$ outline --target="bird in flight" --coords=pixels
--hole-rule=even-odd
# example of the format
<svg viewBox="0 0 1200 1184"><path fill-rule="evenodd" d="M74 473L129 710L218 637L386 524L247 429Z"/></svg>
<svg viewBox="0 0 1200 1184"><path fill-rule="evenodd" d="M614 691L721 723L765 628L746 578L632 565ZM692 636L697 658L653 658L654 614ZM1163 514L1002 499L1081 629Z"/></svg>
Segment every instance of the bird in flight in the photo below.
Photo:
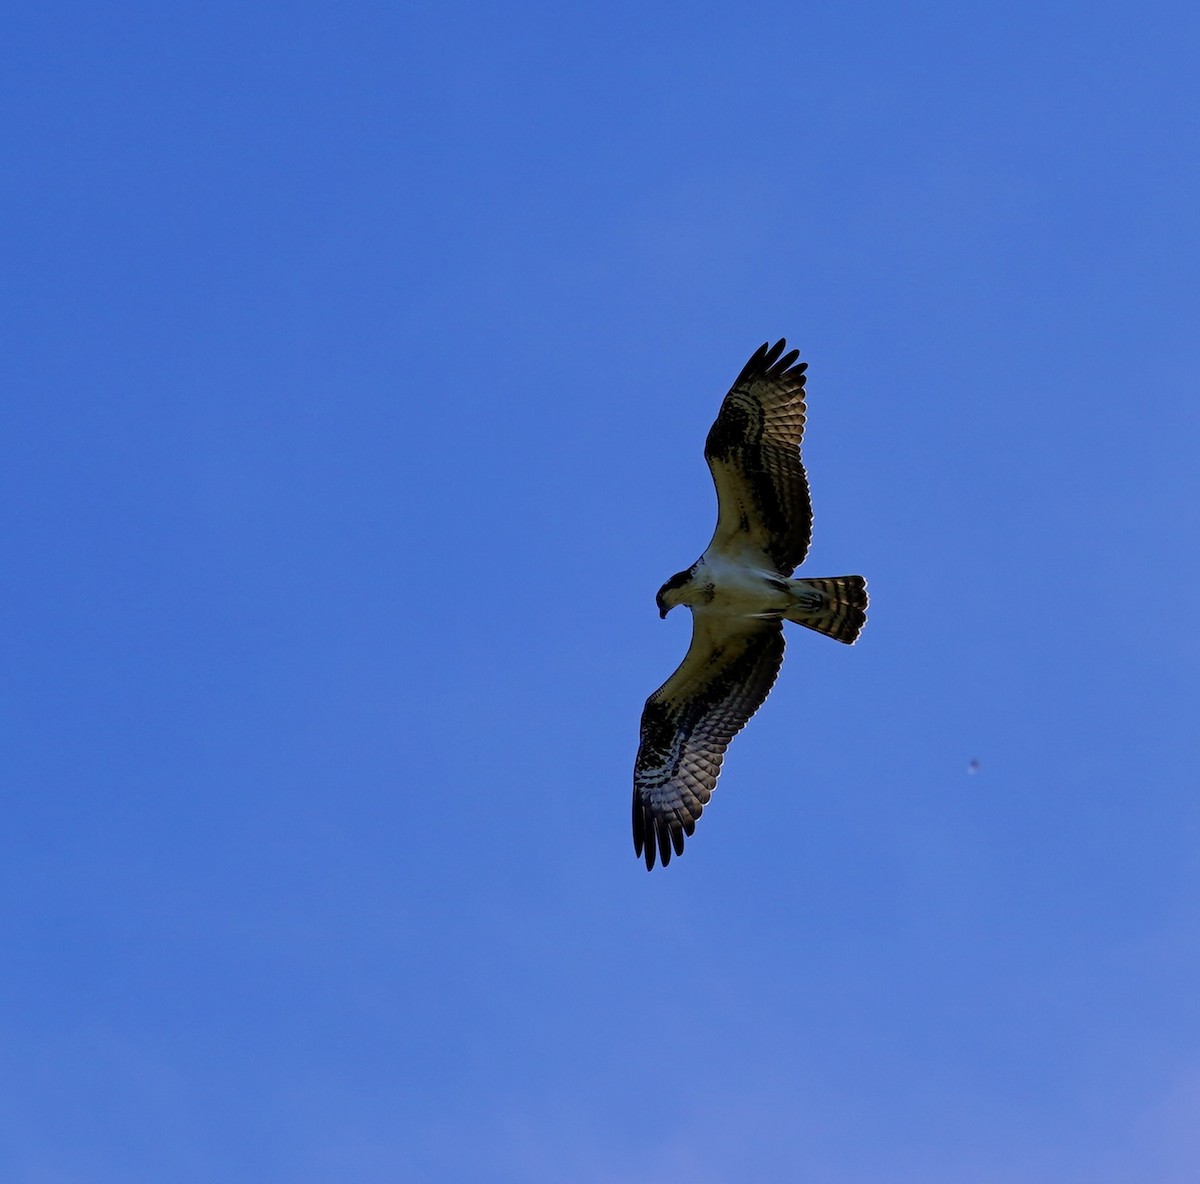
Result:
<svg viewBox="0 0 1200 1184"><path fill-rule="evenodd" d="M784 654L783 620L791 621L851 645L865 624L868 599L862 576L791 579L809 549L812 521L811 500L800 451L805 422L805 364L783 339L773 346L764 343L748 361L725 398L706 440L705 455L716 489L719 513L713 538L697 563L669 578L656 595L660 618L680 604L691 608L693 622L692 641L682 664L645 703L634 775L632 818L635 851L652 870L658 856L663 866L682 851L716 785L727 746L764 701L777 676Z"/></svg>

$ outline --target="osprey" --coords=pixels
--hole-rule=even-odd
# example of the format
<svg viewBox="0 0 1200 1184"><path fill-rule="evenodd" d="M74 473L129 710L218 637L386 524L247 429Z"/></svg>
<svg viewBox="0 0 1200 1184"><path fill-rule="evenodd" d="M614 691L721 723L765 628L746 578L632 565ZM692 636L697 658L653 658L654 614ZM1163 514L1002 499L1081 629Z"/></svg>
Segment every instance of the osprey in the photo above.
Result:
<svg viewBox="0 0 1200 1184"><path fill-rule="evenodd" d="M773 346L764 343L748 361L725 398L706 440L705 455L717 493L718 521L711 542L696 564L670 578L656 594L660 618L680 604L690 607L693 619L692 641L682 664L645 703L634 775L632 817L635 852L653 869L657 853L665 867L682 850L716 785L727 746L764 701L777 676L784 654L783 620L794 622L851 645L865 624L868 600L863 577L790 579L805 558L811 538L812 510L800 449L805 422L804 388L806 364L780 340Z"/></svg>

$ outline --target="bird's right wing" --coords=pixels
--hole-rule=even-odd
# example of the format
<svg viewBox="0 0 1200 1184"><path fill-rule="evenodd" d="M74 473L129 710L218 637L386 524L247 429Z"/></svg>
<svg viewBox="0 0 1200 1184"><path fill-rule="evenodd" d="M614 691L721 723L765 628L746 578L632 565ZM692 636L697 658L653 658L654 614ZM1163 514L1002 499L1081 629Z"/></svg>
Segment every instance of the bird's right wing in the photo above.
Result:
<svg viewBox="0 0 1200 1184"><path fill-rule="evenodd" d="M635 764L632 815L635 852L644 856L648 870L654 868L656 851L665 867L682 850L716 785L727 746L764 701L777 676L785 649L781 622L715 617L693 612L693 636L686 658L672 676L647 700L641 720L641 741Z"/></svg>

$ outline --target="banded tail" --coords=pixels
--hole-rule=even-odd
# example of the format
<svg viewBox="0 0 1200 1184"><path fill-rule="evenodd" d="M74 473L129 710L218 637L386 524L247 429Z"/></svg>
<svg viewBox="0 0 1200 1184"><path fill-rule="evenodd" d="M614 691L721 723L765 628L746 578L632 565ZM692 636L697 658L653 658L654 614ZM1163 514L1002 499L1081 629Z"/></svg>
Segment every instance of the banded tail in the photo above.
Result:
<svg viewBox="0 0 1200 1184"><path fill-rule="evenodd" d="M786 612L785 618L847 644L853 644L865 624L868 599L865 580L859 575L841 577L789 580L789 588L796 595L797 604Z"/></svg>

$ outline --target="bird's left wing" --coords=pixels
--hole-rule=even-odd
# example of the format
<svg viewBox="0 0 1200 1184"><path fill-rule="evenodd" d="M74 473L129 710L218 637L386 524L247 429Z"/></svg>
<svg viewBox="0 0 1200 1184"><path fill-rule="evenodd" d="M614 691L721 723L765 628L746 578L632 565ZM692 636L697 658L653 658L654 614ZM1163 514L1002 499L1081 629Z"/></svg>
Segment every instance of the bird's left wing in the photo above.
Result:
<svg viewBox="0 0 1200 1184"><path fill-rule="evenodd" d="M782 339L773 346L763 345L748 361L725 398L707 438L705 452L718 498L718 521L710 547L749 565L769 564L788 577L804 559L811 539L812 511L807 480L800 453L805 424L805 363L797 363L799 350L784 351L787 343Z"/></svg>
<svg viewBox="0 0 1200 1184"><path fill-rule="evenodd" d="M785 649L781 622L709 616L694 612L693 636L686 658L670 678L646 702L641 721L641 741L635 765L632 813L635 852L644 856L648 870L654 867L656 851L665 867L673 854L682 854L685 836L690 836L717 782L726 748L766 698L776 678Z"/></svg>

